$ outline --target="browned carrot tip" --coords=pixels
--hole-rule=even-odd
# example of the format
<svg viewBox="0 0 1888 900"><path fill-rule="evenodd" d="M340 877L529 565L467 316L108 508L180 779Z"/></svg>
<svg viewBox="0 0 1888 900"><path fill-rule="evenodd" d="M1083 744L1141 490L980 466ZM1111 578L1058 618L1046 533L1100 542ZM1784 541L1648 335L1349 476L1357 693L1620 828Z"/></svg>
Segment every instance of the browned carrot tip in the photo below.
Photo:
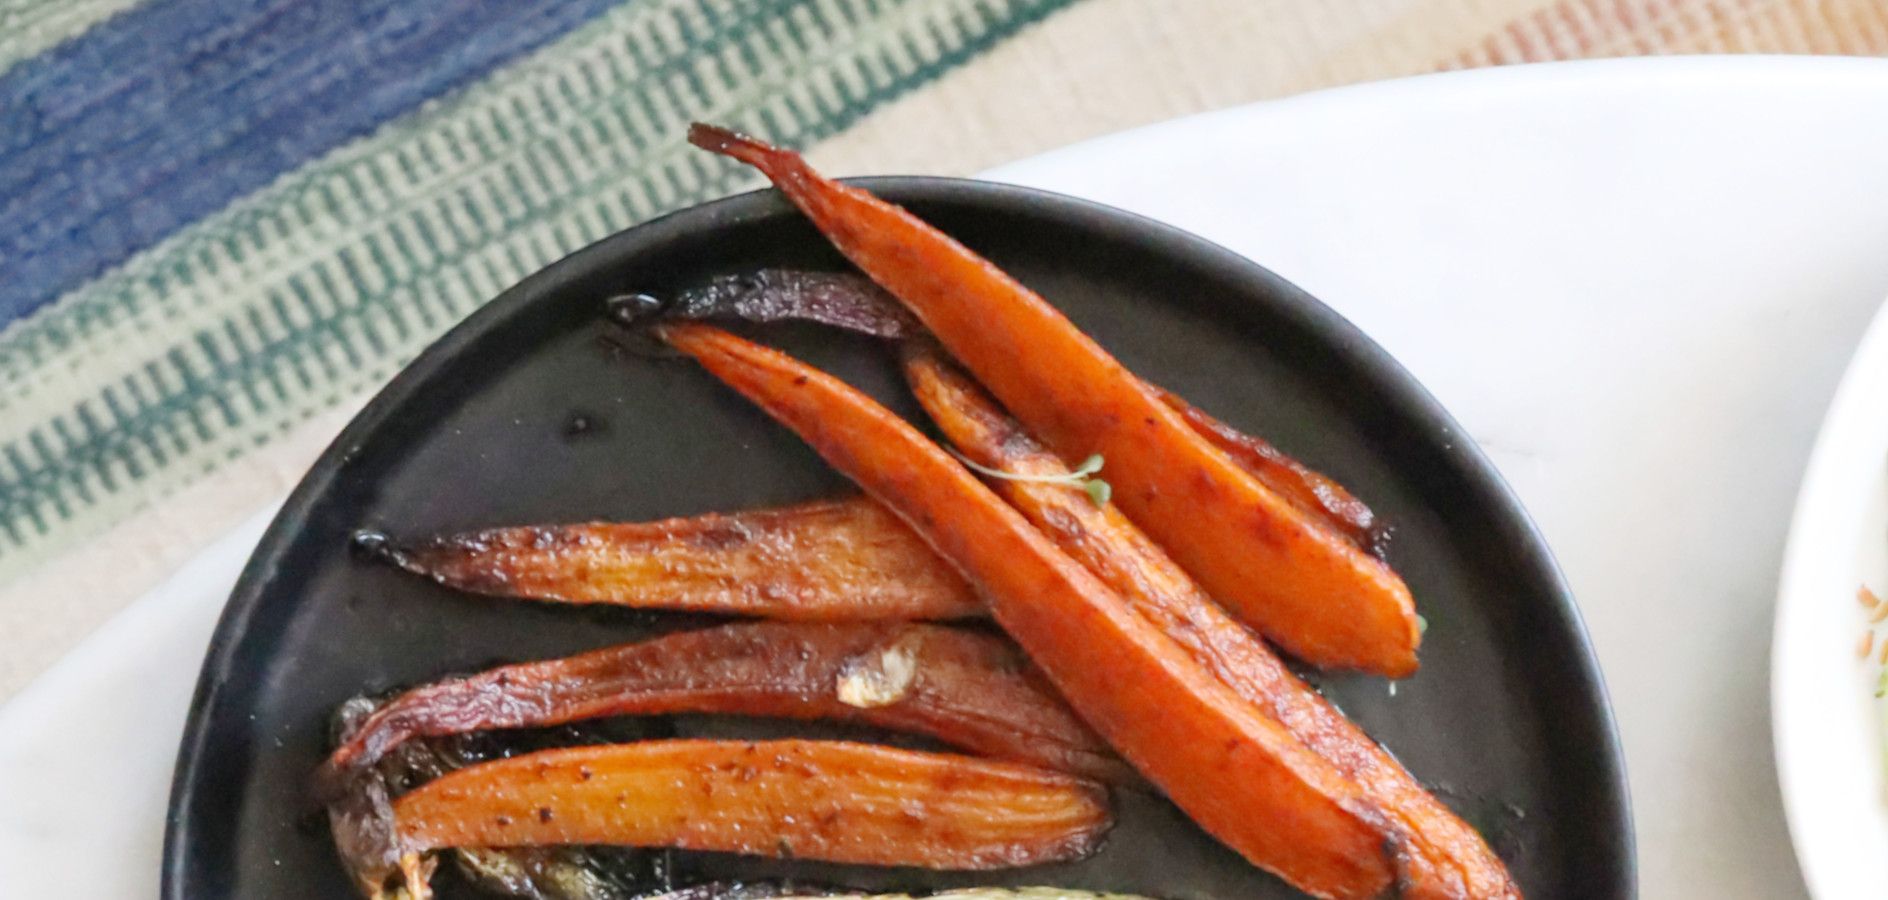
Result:
<svg viewBox="0 0 1888 900"><path fill-rule="evenodd" d="M1420 632L1409 591L1393 571L1267 487L1189 426L1181 415L1047 302L984 259L903 210L862 190L825 179L796 154L720 129L698 125L689 134L695 144L758 167L854 264L900 300L1007 408L1067 460L1102 454L1116 503L1234 613L1307 662L1328 667L1357 668L1400 678L1415 671Z"/></svg>
<svg viewBox="0 0 1888 900"><path fill-rule="evenodd" d="M900 516L984 593L995 616L1089 725L1201 826L1251 861L1318 897L1373 898L1391 884L1392 870L1381 813L1352 783L1249 703L1064 553L934 443L868 397L815 368L710 326L671 323L658 328L662 337L808 441L827 461Z"/></svg>
<svg viewBox="0 0 1888 900"><path fill-rule="evenodd" d="M1178 412L1194 431L1227 454L1229 458L1312 519L1364 551L1381 558L1388 531L1371 509L1338 482L1308 467L1265 440L1232 427L1163 388L1152 387L1164 404Z"/></svg>
<svg viewBox="0 0 1888 900"><path fill-rule="evenodd" d="M330 756L319 779L332 790L410 738L539 726L630 714L717 713L804 719L854 720L894 730L927 735L977 753L1085 776L1119 781L1130 777L1125 767L1036 675L1015 647L998 637L946 627L899 623L825 625L755 621L683 632L566 658L507 666L408 690L373 713Z"/></svg>
<svg viewBox="0 0 1888 900"><path fill-rule="evenodd" d="M1095 850L1112 822L1104 791L1092 782L1017 764L855 743L790 740L756 742L676 740L549 750L459 769L415 789L393 802L396 841L407 854L449 847L515 847L574 844L668 847L873 865L982 870L1077 859Z"/></svg>
<svg viewBox="0 0 1888 900"><path fill-rule="evenodd" d="M1389 815L1397 840L1403 892L1408 897L1465 898L1516 898L1520 895L1502 862L1475 831L1420 785L1397 761L1325 699L1297 678L1264 644L1220 609L1164 552L1112 507L1096 505L1084 491L1052 483L997 479L991 485L1047 535L1236 692L1282 724L1296 738L1355 782ZM1035 476L1064 474L1068 469L1010 418L964 374L932 350L920 346L907 349L904 366L918 400L946 437L973 461L996 470Z"/></svg>
<svg viewBox="0 0 1888 900"><path fill-rule="evenodd" d="M689 126L687 137L689 142L699 148L749 162L763 154L776 150L771 145L754 138L727 128L696 121Z"/></svg>
<svg viewBox="0 0 1888 900"><path fill-rule="evenodd" d="M880 619L952 619L982 615L983 605L959 575L938 564L934 553L894 516L870 500L822 500L790 507L637 523L607 523L501 528L447 537L383 553L393 563L449 587L478 593L554 601L757 616L800 621L838 621Z"/></svg>

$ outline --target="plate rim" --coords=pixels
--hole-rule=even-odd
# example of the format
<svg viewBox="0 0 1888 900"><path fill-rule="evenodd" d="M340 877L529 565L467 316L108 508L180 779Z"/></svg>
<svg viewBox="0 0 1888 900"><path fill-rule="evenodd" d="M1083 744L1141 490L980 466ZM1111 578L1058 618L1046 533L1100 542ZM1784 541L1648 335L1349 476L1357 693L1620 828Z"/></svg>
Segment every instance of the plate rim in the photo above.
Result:
<svg viewBox="0 0 1888 900"><path fill-rule="evenodd" d="M1510 532L1502 542L1554 598L1546 612L1569 643L1571 670L1593 728L1602 738L1591 750L1591 765L1608 794L1590 800L1615 825L1604 853L1618 863L1611 886L1621 896L1637 896L1638 863L1630 789L1617 721L1593 644L1574 595L1542 532L1504 477L1469 434L1417 378L1381 346L1337 311L1261 264L1194 233L1127 210L1053 191L978 178L904 175L842 179L899 203L971 202L999 213L1015 204L1107 220L1165 240L1191 245L1206 257L1267 285L1279 298L1278 312L1322 336L1331 349L1366 377L1393 387L1402 416L1432 426L1449 464L1477 494L1469 499L1485 506ZM779 213L789 205L773 188L763 187L673 211L599 239L538 270L498 294L431 343L393 377L360 409L303 475L251 553L217 620L189 705L169 793L161 858L160 898L183 900L190 809L203 781L209 710L236 663L235 650L262 601L277 563L321 495L346 464L351 446L382 426L388 415L476 341L605 261L619 257L622 246L661 240L666 236Z"/></svg>

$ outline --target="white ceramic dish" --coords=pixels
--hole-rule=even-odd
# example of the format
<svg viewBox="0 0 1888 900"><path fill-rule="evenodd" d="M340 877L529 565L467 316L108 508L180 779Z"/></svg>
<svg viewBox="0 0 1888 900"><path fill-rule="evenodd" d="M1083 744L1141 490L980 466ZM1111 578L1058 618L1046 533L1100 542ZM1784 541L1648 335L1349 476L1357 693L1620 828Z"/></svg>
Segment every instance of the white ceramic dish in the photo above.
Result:
<svg viewBox="0 0 1888 900"><path fill-rule="evenodd" d="M1888 307L1884 307L1866 333L1830 406L1804 478L1792 525L1779 589L1772 664L1773 718L1778 771L1792 834L1806 880L1819 900L1880 897L1888 892L1888 717L1888 699L1876 699L1879 656L1858 660L1855 648L1872 616L1856 599L1860 585L1888 595ZM1880 654L1888 628L1880 625L1874 653Z"/></svg>

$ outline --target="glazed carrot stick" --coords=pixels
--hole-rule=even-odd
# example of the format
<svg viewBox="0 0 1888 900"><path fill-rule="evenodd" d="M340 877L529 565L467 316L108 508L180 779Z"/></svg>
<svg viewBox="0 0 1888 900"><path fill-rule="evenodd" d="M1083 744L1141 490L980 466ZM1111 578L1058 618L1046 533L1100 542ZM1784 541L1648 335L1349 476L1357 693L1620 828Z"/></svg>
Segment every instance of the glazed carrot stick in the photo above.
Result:
<svg viewBox="0 0 1888 900"><path fill-rule="evenodd" d="M331 754L321 778L328 783L371 765L408 739L506 728L539 727L610 716L692 712L853 721L930 736L977 753L1116 782L1127 778L1125 766L1079 721L1014 646L999 637L949 627L900 623L829 624L746 622L678 633L565 658L502 667L409 690L380 708Z"/></svg>
<svg viewBox="0 0 1888 900"><path fill-rule="evenodd" d="M849 742L668 740L547 750L460 769L416 788L392 803L396 843L405 859L447 847L517 847L574 844L671 847L862 864L972 870L1005 868L1080 858L1094 850L1112 822L1103 788L1067 775L1010 763Z"/></svg>
<svg viewBox="0 0 1888 900"><path fill-rule="evenodd" d="M1089 725L1201 826L1251 861L1317 897L1372 898L1390 884L1392 871L1380 812L1327 763L1315 756L1060 550L945 452L904 421L845 383L782 354L707 325L667 324L656 332L806 440L823 458L896 513L982 591L997 621L1021 646Z"/></svg>
<svg viewBox="0 0 1888 900"><path fill-rule="evenodd" d="M1397 834L1403 896L1430 898L1518 898L1520 894L1503 864L1474 830L1426 790L1391 756L1322 696L1298 679L1262 642L1224 612L1165 553L1113 507L1096 505L1081 489L1049 482L992 479L990 485L1063 549L1180 644L1238 694L1267 712L1307 747L1357 783L1388 815ZM911 347L906 353L906 370L917 398L945 436L975 463L1004 472L1037 477L1064 474L1068 468L1036 442L965 375L932 350Z"/></svg>
<svg viewBox="0 0 1888 900"><path fill-rule="evenodd" d="M458 590L557 601L749 615L804 621L961 618L981 614L982 604L958 575L935 563L934 553L898 519L870 500L822 500L790 507L627 524L614 523L502 528L440 538L410 547L385 547L379 552L396 565Z"/></svg>
<svg viewBox="0 0 1888 900"><path fill-rule="evenodd" d="M1230 457L1234 462L1315 521L1332 530L1366 552L1377 553L1385 534L1371 509L1334 480L1302 464L1263 439L1231 427L1169 391L1149 385L1163 403L1178 413L1194 431Z"/></svg>
<svg viewBox="0 0 1888 900"><path fill-rule="evenodd" d="M1044 300L982 258L898 207L817 174L798 155L722 129L697 124L689 130L692 143L759 168L853 263L896 296L1017 416L1067 459L1103 453L1118 504L1208 589L1240 617L1307 662L1403 677L1415 671L1420 633L1408 589L1387 566L1321 525L1247 472L1190 426L1152 390Z"/></svg>

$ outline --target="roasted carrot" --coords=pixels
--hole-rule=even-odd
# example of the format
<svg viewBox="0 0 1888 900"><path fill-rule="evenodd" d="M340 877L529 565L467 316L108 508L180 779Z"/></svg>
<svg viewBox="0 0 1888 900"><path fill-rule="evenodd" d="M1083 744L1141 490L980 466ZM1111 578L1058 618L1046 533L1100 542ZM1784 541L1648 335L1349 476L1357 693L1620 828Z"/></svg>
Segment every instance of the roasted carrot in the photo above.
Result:
<svg viewBox="0 0 1888 900"><path fill-rule="evenodd" d="M1318 523L1340 535L1363 551L1379 555L1386 533L1371 508L1336 481L1308 467L1265 440L1232 427L1163 388L1150 386L1164 404L1181 415L1190 427L1269 488Z"/></svg>
<svg viewBox="0 0 1888 900"><path fill-rule="evenodd" d="M1215 596L1282 646L1310 663L1404 676L1414 672L1420 633L1408 589L1392 570L1283 499L1194 430L1152 390L1048 303L990 263L912 215L863 191L825 179L796 154L722 129L697 124L689 132L693 144L758 167L851 261L905 304L1013 413L1067 459L1104 454L1117 502Z"/></svg>
<svg viewBox="0 0 1888 900"><path fill-rule="evenodd" d="M1201 826L1250 860L1317 897L1371 898L1390 884L1392 874L1380 812L1345 778L1231 689L1035 529L950 456L906 422L843 382L787 356L710 326L668 323L656 332L806 440L826 460L895 512L982 591L998 623L1017 641L1089 725Z"/></svg>
<svg viewBox="0 0 1888 900"><path fill-rule="evenodd" d="M996 636L941 626L899 623L832 624L748 622L678 633L567 658L507 666L409 690L376 711L330 756L320 780L336 785L344 774L369 766L410 738L509 728L539 727L610 716L692 712L853 721L929 736L980 754L1106 780L1124 780L1126 767L1080 722L1012 644Z"/></svg>
<svg viewBox="0 0 1888 900"><path fill-rule="evenodd" d="M885 339L900 340L919 338L924 330L898 301L872 280L855 274L786 269L762 269L751 273L719 276L702 286L686 290L661 307L636 307L631 324L650 316L685 319L734 320L761 324L789 321L813 322ZM1151 387L1162 401L1184 417L1187 424L1279 495L1319 523L1339 533L1354 544L1380 557L1385 531L1368 506L1337 482L1306 466L1262 438L1239 431L1163 388Z"/></svg>
<svg viewBox="0 0 1888 900"><path fill-rule="evenodd" d="M615 523L502 528L441 538L406 548L388 547L382 553L399 566L453 588L479 593L547 600L748 615L799 621L960 618L980 614L982 605L959 576L935 563L932 551L900 521L875 503L821 500L790 507L627 524Z"/></svg>
<svg viewBox="0 0 1888 900"><path fill-rule="evenodd" d="M1265 710L1303 744L1353 780L1388 813L1396 835L1404 896L1472 900L1521 896L1502 862L1475 831L1432 795L1392 757L1330 703L1294 675L1258 638L1229 616L1153 542L1112 506L1097 505L1081 490L1055 482L992 479L991 486L1064 550L1174 639L1241 696ZM906 352L906 370L917 398L942 432L968 458L991 469L1037 478L1067 473L1067 468L994 403L976 384L934 351L915 347Z"/></svg>
<svg viewBox="0 0 1888 900"><path fill-rule="evenodd" d="M764 742L673 740L549 750L458 769L395 799L392 813L397 846L407 860L431 850L452 847L510 847L579 844L673 847L862 864L974 870L1015 867L1077 858L1094 851L1112 822L1102 787L1068 775L1011 763L846 742L780 740Z"/></svg>

